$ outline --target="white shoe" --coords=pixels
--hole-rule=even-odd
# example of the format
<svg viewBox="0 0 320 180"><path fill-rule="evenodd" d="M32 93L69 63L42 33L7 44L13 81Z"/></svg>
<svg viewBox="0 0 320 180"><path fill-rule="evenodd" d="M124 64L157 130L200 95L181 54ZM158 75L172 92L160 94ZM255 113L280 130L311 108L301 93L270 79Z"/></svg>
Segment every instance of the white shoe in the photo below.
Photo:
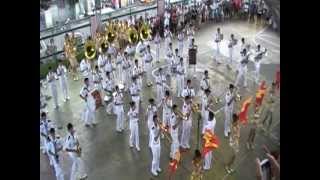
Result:
<svg viewBox="0 0 320 180"><path fill-rule="evenodd" d="M151 172L154 176L158 176L158 173L156 172Z"/></svg>
<svg viewBox="0 0 320 180"><path fill-rule="evenodd" d="M65 99L70 100L70 97L69 96Z"/></svg>
<svg viewBox="0 0 320 180"><path fill-rule="evenodd" d="M162 172L161 168L157 169L158 174L159 173Z"/></svg>
<svg viewBox="0 0 320 180"><path fill-rule="evenodd" d="M68 100L64 99L63 98L63 102L66 102Z"/></svg>
<svg viewBox="0 0 320 180"><path fill-rule="evenodd" d="M140 148L138 147L136 147L137 151L140 152Z"/></svg>

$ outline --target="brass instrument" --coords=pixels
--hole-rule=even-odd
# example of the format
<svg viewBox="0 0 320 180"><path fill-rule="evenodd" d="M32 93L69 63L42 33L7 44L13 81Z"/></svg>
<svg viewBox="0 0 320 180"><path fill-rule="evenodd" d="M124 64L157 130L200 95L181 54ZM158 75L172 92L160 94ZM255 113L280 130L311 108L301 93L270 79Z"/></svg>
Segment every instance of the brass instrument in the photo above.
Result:
<svg viewBox="0 0 320 180"><path fill-rule="evenodd" d="M181 112L180 110L176 109L176 111L174 111L178 114L176 115L183 120L187 120L188 119L188 115Z"/></svg>
<svg viewBox="0 0 320 180"><path fill-rule="evenodd" d="M192 102L191 107L192 111L196 113L196 112L200 112L200 105L197 103Z"/></svg>
<svg viewBox="0 0 320 180"><path fill-rule="evenodd" d="M109 24L111 25L107 26L106 33L106 38L107 42L111 44L112 43L114 42L117 37L117 35L115 29L117 29L115 25L113 24Z"/></svg>
<svg viewBox="0 0 320 180"><path fill-rule="evenodd" d="M90 38L89 37L85 43L85 57L90 60L94 59L96 55L95 42Z"/></svg>
<svg viewBox="0 0 320 180"><path fill-rule="evenodd" d="M134 44L136 44L138 42L139 38L139 36L137 30L132 26L130 27L129 28L127 32L128 38L129 43Z"/></svg>
<svg viewBox="0 0 320 180"><path fill-rule="evenodd" d="M151 29L148 24L144 23L143 23L141 27L139 33L140 31L140 40L141 38L144 42L145 41L151 38L151 33L152 33Z"/></svg>

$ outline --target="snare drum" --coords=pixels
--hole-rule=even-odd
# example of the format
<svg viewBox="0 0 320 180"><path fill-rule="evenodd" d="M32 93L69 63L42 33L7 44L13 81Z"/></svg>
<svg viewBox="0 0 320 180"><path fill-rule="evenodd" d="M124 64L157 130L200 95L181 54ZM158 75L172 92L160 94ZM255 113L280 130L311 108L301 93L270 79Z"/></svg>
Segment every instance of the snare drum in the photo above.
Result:
<svg viewBox="0 0 320 180"><path fill-rule="evenodd" d="M91 91L91 94L95 100L96 108L97 110L101 105L102 107L102 99L100 93L97 89L95 89Z"/></svg>

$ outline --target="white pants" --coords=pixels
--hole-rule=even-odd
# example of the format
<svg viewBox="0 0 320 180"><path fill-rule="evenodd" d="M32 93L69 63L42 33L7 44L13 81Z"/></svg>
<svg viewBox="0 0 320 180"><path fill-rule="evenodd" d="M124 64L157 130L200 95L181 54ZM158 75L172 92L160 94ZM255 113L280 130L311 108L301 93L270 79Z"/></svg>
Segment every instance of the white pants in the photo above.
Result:
<svg viewBox="0 0 320 180"><path fill-rule="evenodd" d="M71 156L72 163L72 167L71 171L70 180L77 180L82 177L86 176L85 168L83 160L74 153L69 153L70 158Z"/></svg>
<svg viewBox="0 0 320 180"><path fill-rule="evenodd" d="M157 102L160 103L164 95L164 91L163 86L159 85L157 85Z"/></svg>
<svg viewBox="0 0 320 180"><path fill-rule="evenodd" d="M182 58L183 54L183 41L178 41L178 48L179 56L181 56Z"/></svg>
<svg viewBox="0 0 320 180"><path fill-rule="evenodd" d="M122 71L123 73L122 69L122 65L120 64L118 64L117 67L117 80L118 82L116 83L120 83L121 80L122 82Z"/></svg>
<svg viewBox="0 0 320 180"><path fill-rule="evenodd" d="M208 170L209 169L211 168L211 163L213 155L212 157L212 151L211 151L207 153L204 158L205 159L204 162L204 169Z"/></svg>
<svg viewBox="0 0 320 180"><path fill-rule="evenodd" d="M184 119L182 126L183 130L182 128L181 146L184 148L190 148L189 142L190 138L191 129L192 125L192 120L190 119L186 121Z"/></svg>
<svg viewBox="0 0 320 180"><path fill-rule="evenodd" d="M225 116L224 131L224 135L227 136L229 135L227 134L231 132L230 128L230 124L233 111L232 108L228 107L225 107Z"/></svg>
<svg viewBox="0 0 320 180"><path fill-rule="evenodd" d="M58 163L55 159L54 161L54 165L55 173L57 180L64 180L64 174L61 167L60 162Z"/></svg>
<svg viewBox="0 0 320 180"><path fill-rule="evenodd" d="M147 63L145 63L146 74L147 82L153 82L151 81L152 67L151 62Z"/></svg>
<svg viewBox="0 0 320 180"><path fill-rule="evenodd" d="M156 61L159 62L160 60L160 43L158 44L156 44Z"/></svg>
<svg viewBox="0 0 320 180"><path fill-rule="evenodd" d="M116 130L119 131L124 130L124 112L123 105L115 105L115 113L117 117L116 120Z"/></svg>
<svg viewBox="0 0 320 180"><path fill-rule="evenodd" d="M85 124L89 125L94 123L95 119L95 111L93 107L89 107L91 106L86 102L83 113L83 119L85 123Z"/></svg>
<svg viewBox="0 0 320 180"><path fill-rule="evenodd" d="M152 148L151 147L152 141L152 128L151 130L152 124L153 124L152 119L150 121L149 119L147 123L149 123L147 125L149 133L149 138L148 147Z"/></svg>
<svg viewBox="0 0 320 180"><path fill-rule="evenodd" d="M176 79L177 83L177 95L179 98L182 94L184 86L184 75L180 75L178 74Z"/></svg>
<svg viewBox="0 0 320 180"><path fill-rule="evenodd" d="M66 81L65 77L60 77L60 83L63 95L65 100L69 97L68 89L67 80Z"/></svg>
<svg viewBox="0 0 320 180"><path fill-rule="evenodd" d="M132 101L136 102L135 103L135 107L136 105L137 112L139 112L140 98L140 96L132 96Z"/></svg>
<svg viewBox="0 0 320 180"><path fill-rule="evenodd" d="M246 87L247 87L247 76L246 78L247 74L246 71L239 71L236 79L235 85L237 86L241 85L239 84L242 79L243 79L243 86Z"/></svg>
<svg viewBox="0 0 320 180"><path fill-rule="evenodd" d="M138 122L130 122L130 137L129 142L130 146L133 146L135 143L136 148L139 149L140 149L139 142L139 131Z"/></svg>
<svg viewBox="0 0 320 180"><path fill-rule="evenodd" d="M129 69L124 69L124 75L122 77L122 82L124 83L126 91L130 86L131 85L130 82L131 82L130 78L130 74L129 70L131 69L127 68Z"/></svg>
<svg viewBox="0 0 320 180"><path fill-rule="evenodd" d="M201 111L202 121L202 131L203 135L205 131L205 128L204 130L206 123L207 125L208 119L208 113L209 115L208 111L204 110Z"/></svg>
<svg viewBox="0 0 320 180"><path fill-rule="evenodd" d="M50 87L53 99L55 107L59 106L58 105L58 97L57 88L55 84L50 84Z"/></svg>
<svg viewBox="0 0 320 180"><path fill-rule="evenodd" d="M151 147L153 159L152 157L152 163L151 172L156 173L156 171L160 169L160 158L161 148L160 143L156 145L152 144Z"/></svg>
<svg viewBox="0 0 320 180"><path fill-rule="evenodd" d="M255 78L257 84L259 82L260 74L260 63L255 63Z"/></svg>
<svg viewBox="0 0 320 180"><path fill-rule="evenodd" d="M161 122L163 122L165 126L170 126L169 123L170 123L171 113L169 112L165 112L165 110L163 110L163 116L162 117L163 121Z"/></svg>
<svg viewBox="0 0 320 180"><path fill-rule="evenodd" d="M229 56L230 60L229 58L230 64L232 64L233 58L233 48L228 48L229 50Z"/></svg>
<svg viewBox="0 0 320 180"><path fill-rule="evenodd" d="M174 158L175 153L179 151L179 146L180 146L178 138L178 129L172 130L171 128L171 135L172 141L171 146L170 157L173 158Z"/></svg>
<svg viewBox="0 0 320 180"><path fill-rule="evenodd" d="M217 59L220 54L220 42L216 43L216 51L217 51L215 55L215 59L217 60Z"/></svg>

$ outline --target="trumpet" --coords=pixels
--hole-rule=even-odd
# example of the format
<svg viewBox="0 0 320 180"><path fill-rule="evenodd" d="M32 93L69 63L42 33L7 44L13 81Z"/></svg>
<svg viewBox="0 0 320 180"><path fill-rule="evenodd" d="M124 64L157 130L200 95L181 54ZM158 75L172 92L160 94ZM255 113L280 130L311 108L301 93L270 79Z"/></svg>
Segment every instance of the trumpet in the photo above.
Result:
<svg viewBox="0 0 320 180"><path fill-rule="evenodd" d="M166 136L166 138L170 144L172 141L172 140L171 136L169 132L169 128L165 126L163 125L165 124L160 123L158 119L158 125L160 128L160 132L165 138Z"/></svg>
<svg viewBox="0 0 320 180"><path fill-rule="evenodd" d="M182 119L183 120L187 120L188 119L188 115L181 112L182 111L176 110L175 112L177 113L178 117Z"/></svg>

